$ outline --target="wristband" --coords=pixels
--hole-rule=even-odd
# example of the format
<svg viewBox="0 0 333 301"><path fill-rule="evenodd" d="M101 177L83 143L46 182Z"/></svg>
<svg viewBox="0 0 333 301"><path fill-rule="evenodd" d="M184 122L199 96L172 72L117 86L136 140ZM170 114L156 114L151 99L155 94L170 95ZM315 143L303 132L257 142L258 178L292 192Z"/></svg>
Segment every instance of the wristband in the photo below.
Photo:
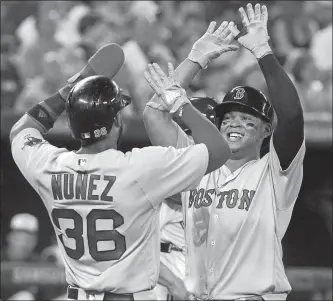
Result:
<svg viewBox="0 0 333 301"><path fill-rule="evenodd" d="M40 124L46 131L48 131L52 128L54 124L56 119L55 116L51 116L54 115L42 105L42 103L36 105L28 111L25 113L27 114Z"/></svg>

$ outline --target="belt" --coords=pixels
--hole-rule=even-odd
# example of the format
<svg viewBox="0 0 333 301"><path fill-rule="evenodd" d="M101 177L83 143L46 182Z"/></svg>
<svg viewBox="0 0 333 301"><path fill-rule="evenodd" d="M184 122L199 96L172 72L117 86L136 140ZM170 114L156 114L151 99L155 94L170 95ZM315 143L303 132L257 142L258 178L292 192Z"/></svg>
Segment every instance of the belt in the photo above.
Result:
<svg viewBox="0 0 333 301"><path fill-rule="evenodd" d="M77 300L102 300L129 301L134 301L134 295L130 293L128 294L117 294L109 292L97 293L91 293L87 291L73 287L68 287L67 290L67 295L68 299ZM81 291L85 292L85 296L83 296L79 298L79 292Z"/></svg>
<svg viewBox="0 0 333 301"><path fill-rule="evenodd" d="M160 245L160 251L166 253L170 253L172 251L176 251L181 252L185 251L183 249L178 247L171 243L161 242Z"/></svg>

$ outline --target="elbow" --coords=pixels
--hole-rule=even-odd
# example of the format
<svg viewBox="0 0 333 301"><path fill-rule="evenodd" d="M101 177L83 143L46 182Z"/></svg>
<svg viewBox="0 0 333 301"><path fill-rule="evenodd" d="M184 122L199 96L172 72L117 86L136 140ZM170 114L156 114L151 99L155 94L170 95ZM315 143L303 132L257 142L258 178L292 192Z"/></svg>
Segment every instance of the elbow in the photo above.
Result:
<svg viewBox="0 0 333 301"><path fill-rule="evenodd" d="M300 107L291 112L290 110L288 113L284 112L283 114L276 114L277 116L277 126L281 125L279 124L284 124L292 126L303 127L304 127L304 116L302 107L300 105Z"/></svg>
<svg viewBox="0 0 333 301"><path fill-rule="evenodd" d="M218 169L222 166L230 159L231 155L231 151L229 147L225 141L224 141L215 148L210 150L208 150L209 154L209 160L207 169L206 174L214 171Z"/></svg>
<svg viewBox="0 0 333 301"><path fill-rule="evenodd" d="M20 125L19 127L20 122L19 122L20 120L16 122L12 127L10 131L9 136L10 143L12 143L12 142L15 137L20 131Z"/></svg>

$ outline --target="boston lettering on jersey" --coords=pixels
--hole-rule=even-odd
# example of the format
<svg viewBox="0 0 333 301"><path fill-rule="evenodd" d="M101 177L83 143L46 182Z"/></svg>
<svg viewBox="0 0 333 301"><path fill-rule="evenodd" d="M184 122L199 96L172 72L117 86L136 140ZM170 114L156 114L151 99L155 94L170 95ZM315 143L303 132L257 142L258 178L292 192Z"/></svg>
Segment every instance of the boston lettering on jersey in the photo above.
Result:
<svg viewBox="0 0 333 301"><path fill-rule="evenodd" d="M69 200L73 199L90 200L100 200L109 202L113 202L113 196L108 195L111 188L116 180L116 176L108 176L106 175L102 176L98 174L70 173L65 173L63 174L52 174L51 179L51 184L54 200L62 200L64 199ZM100 191L102 191L101 195L96 194L97 186L101 187Z"/></svg>
<svg viewBox="0 0 333 301"><path fill-rule="evenodd" d="M196 189L190 191L189 204L189 208L193 206L197 209L204 207L208 207L212 204L213 198L216 195L219 199L216 208L220 209L225 207L231 208L235 208L238 204L237 209L244 210L248 211L255 193L254 189L250 191L246 189L244 189L241 191L234 189L227 191L220 192L216 194L215 189L204 190L202 188L198 190Z"/></svg>

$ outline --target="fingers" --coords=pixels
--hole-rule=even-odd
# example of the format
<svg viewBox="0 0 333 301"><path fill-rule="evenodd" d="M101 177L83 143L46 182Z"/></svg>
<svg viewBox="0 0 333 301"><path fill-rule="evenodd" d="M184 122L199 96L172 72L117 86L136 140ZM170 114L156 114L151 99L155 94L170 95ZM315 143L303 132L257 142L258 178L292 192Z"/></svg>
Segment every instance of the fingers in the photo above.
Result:
<svg viewBox="0 0 333 301"><path fill-rule="evenodd" d="M261 8L261 13L260 20L264 22L266 23L264 24L267 24L268 18L268 11L266 5L263 5Z"/></svg>
<svg viewBox="0 0 333 301"><path fill-rule="evenodd" d="M243 7L240 7L239 10L240 15L242 22L243 26L245 27L249 25L249 20L245 11Z"/></svg>
<svg viewBox="0 0 333 301"><path fill-rule="evenodd" d="M153 67L157 75L158 75L161 82L164 83L167 81L167 76L163 71L160 66L156 63L153 63Z"/></svg>
<svg viewBox="0 0 333 301"><path fill-rule="evenodd" d="M259 21L260 21L261 17L261 7L259 3L258 2L255 6L254 16L254 20Z"/></svg>
<svg viewBox="0 0 333 301"><path fill-rule="evenodd" d="M227 27L228 26L228 22L226 21L225 21L223 22L222 23L214 33L214 35L219 36L221 36L222 39L223 37L221 35Z"/></svg>
<svg viewBox="0 0 333 301"><path fill-rule="evenodd" d="M231 44L229 43L235 38L234 34L229 30L231 29L228 29L229 33L228 35L224 40L227 44Z"/></svg>
<svg viewBox="0 0 333 301"><path fill-rule="evenodd" d="M247 6L247 13L248 19L250 22L254 20L254 11L252 5L253 4L248 3Z"/></svg>
<svg viewBox="0 0 333 301"><path fill-rule="evenodd" d="M209 26L206 32L206 33L211 34L213 33L216 26L216 22L215 21L211 21L213 22L210 22Z"/></svg>
<svg viewBox="0 0 333 301"><path fill-rule="evenodd" d="M222 39L226 39L226 37L230 34L230 30L228 26L229 26L229 25L228 21L226 25L226 26L220 35L220 36ZM231 22L230 23L234 23L232 22Z"/></svg>
<svg viewBox="0 0 333 301"><path fill-rule="evenodd" d="M163 85L161 80L160 77L155 70L156 69L152 66L154 65L149 64L148 66L148 70L150 73L152 79L158 87L161 87Z"/></svg>
<svg viewBox="0 0 333 301"><path fill-rule="evenodd" d="M172 63L170 61L168 64L168 74L171 79L174 79L174 67Z"/></svg>
<svg viewBox="0 0 333 301"><path fill-rule="evenodd" d="M144 71L144 74L145 78L149 84L150 86L157 95L160 95L160 89L154 81L151 75L148 71Z"/></svg>
<svg viewBox="0 0 333 301"><path fill-rule="evenodd" d="M230 22L228 27L233 36L236 37L240 32L237 27L233 22Z"/></svg>
<svg viewBox="0 0 333 301"><path fill-rule="evenodd" d="M258 2L255 6L255 10L253 10L253 7L251 3L248 3L246 7L246 13L243 7L240 7L239 10L240 16L244 27L248 26L250 22L255 21L262 21L266 23L267 23L268 19L268 14L267 7L264 5L261 6Z"/></svg>

